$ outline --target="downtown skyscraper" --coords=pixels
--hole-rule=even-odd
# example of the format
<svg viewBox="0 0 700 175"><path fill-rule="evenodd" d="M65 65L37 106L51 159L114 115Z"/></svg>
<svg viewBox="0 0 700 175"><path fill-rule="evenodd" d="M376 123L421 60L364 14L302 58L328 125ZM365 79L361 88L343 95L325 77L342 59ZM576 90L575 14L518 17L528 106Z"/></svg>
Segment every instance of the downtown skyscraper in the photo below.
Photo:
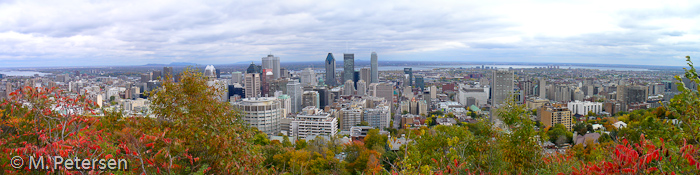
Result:
<svg viewBox="0 0 700 175"><path fill-rule="evenodd" d="M345 53L344 56L344 73L343 82L345 82L348 80L353 80L354 72L354 54L352 53Z"/></svg>
<svg viewBox="0 0 700 175"><path fill-rule="evenodd" d="M371 81L367 83L369 84L372 83L377 83L379 82L378 77L378 60L376 52L372 52L371 55Z"/></svg>
<svg viewBox="0 0 700 175"><path fill-rule="evenodd" d="M278 57L274 57L274 55L269 55L266 57L262 57L262 69L272 69L272 71L274 79L276 79L280 78L280 58Z"/></svg>
<svg viewBox="0 0 700 175"><path fill-rule="evenodd" d="M335 71L336 65L335 60L332 54L333 53L328 53L328 55L325 62L326 74L325 79L325 83L330 86L336 86L337 84L336 76Z"/></svg>

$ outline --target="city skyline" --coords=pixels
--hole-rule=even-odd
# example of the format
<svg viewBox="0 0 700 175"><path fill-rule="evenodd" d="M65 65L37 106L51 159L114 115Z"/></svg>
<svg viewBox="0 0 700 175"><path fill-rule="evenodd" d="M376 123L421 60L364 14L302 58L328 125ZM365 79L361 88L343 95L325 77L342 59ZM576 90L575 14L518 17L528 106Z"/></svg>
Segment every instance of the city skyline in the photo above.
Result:
<svg viewBox="0 0 700 175"><path fill-rule="evenodd" d="M174 62L191 62L199 64L227 64L258 60L269 53L287 62L319 61L328 53L356 53L357 59L368 60L371 52L381 53L381 61L419 61L427 59L445 61L488 62L576 63L591 63L684 66L685 55L696 55L699 38L697 9L700 4L681 1L660 2L620 1L613 2L601 1L566 3L554 3L543 1L519 2L448 2L437 4L426 1L407 3L343 1L339 2L240 2L220 3L139 1L127 2L92 2L76 0L69 3L45 1L7 1L0 4L0 48L0 67L100 66L121 65L167 64Z"/></svg>

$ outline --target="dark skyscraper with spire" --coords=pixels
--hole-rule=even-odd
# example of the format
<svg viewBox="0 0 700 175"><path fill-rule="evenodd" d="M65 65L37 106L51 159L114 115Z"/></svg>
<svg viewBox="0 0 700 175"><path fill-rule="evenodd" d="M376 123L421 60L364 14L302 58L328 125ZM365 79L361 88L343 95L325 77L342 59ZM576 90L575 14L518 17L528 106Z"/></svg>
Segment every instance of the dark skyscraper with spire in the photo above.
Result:
<svg viewBox="0 0 700 175"><path fill-rule="evenodd" d="M326 75L325 83L330 86L335 86L337 85L336 81L337 82L335 74L336 63L332 53L328 53L328 54L325 61Z"/></svg>

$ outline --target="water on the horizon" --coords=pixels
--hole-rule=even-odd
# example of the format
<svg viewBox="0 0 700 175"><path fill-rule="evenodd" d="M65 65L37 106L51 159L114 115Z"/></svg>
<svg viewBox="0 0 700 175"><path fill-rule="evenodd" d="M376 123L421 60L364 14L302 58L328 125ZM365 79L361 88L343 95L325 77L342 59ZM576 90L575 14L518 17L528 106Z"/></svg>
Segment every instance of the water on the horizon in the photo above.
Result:
<svg viewBox="0 0 700 175"><path fill-rule="evenodd" d="M33 71L0 71L0 74L2 74L6 76L34 76L35 74L39 74L39 76L42 76L50 74L51 73L45 73Z"/></svg>

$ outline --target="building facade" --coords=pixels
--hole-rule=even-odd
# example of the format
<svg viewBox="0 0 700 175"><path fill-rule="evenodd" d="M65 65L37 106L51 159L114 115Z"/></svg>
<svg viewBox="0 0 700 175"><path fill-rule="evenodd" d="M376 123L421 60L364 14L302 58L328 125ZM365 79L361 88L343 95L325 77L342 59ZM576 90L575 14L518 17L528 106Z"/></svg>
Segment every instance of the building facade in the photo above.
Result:
<svg viewBox="0 0 700 175"><path fill-rule="evenodd" d="M548 127L552 127L557 124L561 124L565 126L567 130L571 131L573 122L572 121L572 112L565 107L557 106L545 105L539 109L537 113L540 120L542 124Z"/></svg>
<svg viewBox="0 0 700 175"><path fill-rule="evenodd" d="M304 68L306 69L302 70L300 80L301 78L301 83L303 87L312 87L318 85L318 79L316 79L316 74L313 69L309 68Z"/></svg>
<svg viewBox="0 0 700 175"><path fill-rule="evenodd" d="M377 106L374 108L366 109L365 108L363 116L364 114L363 120L367 122L368 122L369 126L370 126L381 129L388 128L390 128L391 115L390 108L388 105L379 105L381 106Z"/></svg>
<svg viewBox="0 0 700 175"><path fill-rule="evenodd" d="M567 105L568 109L572 111L573 114L586 115L587 115L589 111L594 113L595 114L601 114L599 113L603 111L603 104L599 102L579 101L575 101L573 102L569 102Z"/></svg>
<svg viewBox="0 0 700 175"><path fill-rule="evenodd" d="M261 80L259 74L255 73L247 73L245 77L245 98L250 98L257 97L260 93L261 88L261 84L260 82Z"/></svg>
<svg viewBox="0 0 700 175"><path fill-rule="evenodd" d="M262 57L262 69L272 69L272 71L274 79L280 78L280 61L279 57L274 57L274 55L267 55L267 57Z"/></svg>
<svg viewBox="0 0 700 175"><path fill-rule="evenodd" d="M297 115L291 123L291 135L300 138L305 138L319 136L333 136L337 134L338 128L338 120L330 114L311 106L303 109L304 113Z"/></svg>
<svg viewBox="0 0 700 175"><path fill-rule="evenodd" d="M282 106L280 102L277 98L269 97L261 97L259 98L246 98L234 103L233 104L236 109L240 110L243 114L242 120L247 123L252 127L256 127L260 131L265 133L269 135L275 135L281 131L280 125L280 121L283 113Z"/></svg>
<svg viewBox="0 0 700 175"><path fill-rule="evenodd" d="M492 75L491 90L491 95L492 105L495 106L502 104L506 99L510 99L513 91L514 85L514 72L506 70L494 70Z"/></svg>
<svg viewBox="0 0 700 175"><path fill-rule="evenodd" d="M374 83L379 83L378 74L378 61L377 54L376 52L372 52L371 55L371 81L367 83L369 84Z"/></svg>
<svg viewBox="0 0 700 175"><path fill-rule="evenodd" d="M353 80L354 72L355 72L354 67L354 54L352 53L345 53L344 56L344 73L343 82L345 82L348 80Z"/></svg>
<svg viewBox="0 0 700 175"><path fill-rule="evenodd" d="M287 85L287 93L290 97L291 102L290 104L291 106L290 113L296 113L301 111L302 105L302 101L303 89L300 83L294 81L292 82L288 82Z"/></svg>

